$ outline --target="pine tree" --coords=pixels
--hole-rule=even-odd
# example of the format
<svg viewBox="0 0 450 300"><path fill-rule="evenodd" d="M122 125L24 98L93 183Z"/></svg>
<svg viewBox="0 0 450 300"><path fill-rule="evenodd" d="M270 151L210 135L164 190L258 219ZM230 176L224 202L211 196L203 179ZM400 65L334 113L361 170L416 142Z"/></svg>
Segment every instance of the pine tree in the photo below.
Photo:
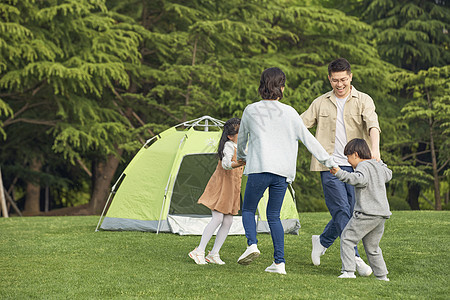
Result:
<svg viewBox="0 0 450 300"><path fill-rule="evenodd" d="M425 144L426 148L421 152L431 158L431 161L422 161L417 153L411 155L415 161L431 170L433 180L435 201L435 210L442 210L440 187L440 181L443 179L450 180L449 164L450 160L450 141L449 137L450 131L450 66L440 68L434 67L427 70L420 71L416 74L410 73L406 76L399 79L404 85L406 90L411 92L413 100L403 107L401 111L402 115L401 119L405 120L410 129L411 134L407 137L407 145L415 145L421 143Z"/></svg>
<svg viewBox="0 0 450 300"><path fill-rule="evenodd" d="M1 2L0 8L2 12L0 26L0 59L1 63L0 96L1 130L5 139L2 149L14 149L9 136L16 126L20 126L23 130L45 138L37 140L24 140L21 145L22 157L33 164L36 173L41 179L46 176L39 170L46 164L50 157L48 148L35 152L29 146L33 143L41 141L48 144L52 152L57 153L74 164L78 164L90 173L89 167L92 157L102 160L113 154L117 156L120 152L120 145L126 143L130 134L128 121L117 110L112 101L114 87L119 86L125 87L129 85L128 65L138 64L140 57L138 47L141 37L133 28L108 12L104 2L100 0L74 0L37 2L30 0L20 1L10 0ZM25 163L14 159L11 163L11 170L28 167ZM34 205L32 211L36 211L39 206ZM35 179L31 184L40 181Z"/></svg>
<svg viewBox="0 0 450 300"><path fill-rule="evenodd" d="M407 0L395 1L391 0L359 1L350 0L344 2L344 10L352 14L360 16L366 22L374 27L374 36L376 44L382 58L402 68L415 72L435 66L444 66L450 64L450 53L448 49L450 44L450 38L448 33L450 26L450 1L433 1Z"/></svg>

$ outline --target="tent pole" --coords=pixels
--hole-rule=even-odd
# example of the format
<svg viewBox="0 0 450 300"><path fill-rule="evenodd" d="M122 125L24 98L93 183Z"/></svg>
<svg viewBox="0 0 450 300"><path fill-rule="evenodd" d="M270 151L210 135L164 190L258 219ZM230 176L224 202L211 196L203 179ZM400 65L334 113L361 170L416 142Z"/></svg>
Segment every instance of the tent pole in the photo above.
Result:
<svg viewBox="0 0 450 300"><path fill-rule="evenodd" d="M165 190L164 198L160 213L160 216L158 222L157 230L156 234L158 234L160 229L160 225L162 217L162 212L163 212L166 199L167 195L168 187L171 179L171 175L170 174L168 181L166 185Z"/></svg>
<svg viewBox="0 0 450 300"><path fill-rule="evenodd" d="M111 191L108 198L103 210L101 215L99 221L95 230L95 232L97 232L101 222L103 216L105 212L107 206L110 200L113 193L112 191Z"/></svg>
<svg viewBox="0 0 450 300"><path fill-rule="evenodd" d="M100 225L100 223L107 207L113 193L114 195L116 187L116 186L120 181L124 175L124 173L122 173L116 182L113 186L109 195L106 203L104 207L101 215L97 226L95 230L95 232L97 232Z"/></svg>

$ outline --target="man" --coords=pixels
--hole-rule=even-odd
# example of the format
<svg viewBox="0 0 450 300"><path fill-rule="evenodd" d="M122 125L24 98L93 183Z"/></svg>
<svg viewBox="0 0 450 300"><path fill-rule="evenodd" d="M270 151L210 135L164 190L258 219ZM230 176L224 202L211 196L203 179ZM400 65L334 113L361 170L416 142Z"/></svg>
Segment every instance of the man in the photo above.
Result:
<svg viewBox="0 0 450 300"><path fill-rule="evenodd" d="M370 96L357 90L351 85L352 79L351 67L348 61L342 57L331 62L328 67L328 78L333 90L315 99L308 109L301 116L307 128L317 125L316 138L342 169L350 172L354 171L343 152L346 143L355 138L363 138L371 147L372 158L380 160L379 142L380 136L380 130L374 103ZM314 265L320 265L320 258L342 232L352 215L355 201L354 187L340 181L335 177L313 157L311 163L310 171L320 171L323 190L327 207L332 217L321 235L312 235L312 250L311 257ZM369 276L372 272L371 268L360 258L357 248L355 247L357 270L361 276Z"/></svg>

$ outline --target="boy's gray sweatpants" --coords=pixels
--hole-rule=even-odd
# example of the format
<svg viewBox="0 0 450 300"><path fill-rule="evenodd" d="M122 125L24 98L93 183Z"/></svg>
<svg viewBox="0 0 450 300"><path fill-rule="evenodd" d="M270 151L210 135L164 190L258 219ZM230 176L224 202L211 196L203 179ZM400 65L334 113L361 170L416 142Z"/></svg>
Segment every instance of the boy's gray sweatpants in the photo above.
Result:
<svg viewBox="0 0 450 300"><path fill-rule="evenodd" d="M375 216L367 215L363 213L355 211L341 235L341 242L340 246L342 265L342 271L355 272L356 267L354 247L362 240L369 263L373 271L373 273L376 277L387 275L388 273L379 243L383 234L386 218L382 216Z"/></svg>

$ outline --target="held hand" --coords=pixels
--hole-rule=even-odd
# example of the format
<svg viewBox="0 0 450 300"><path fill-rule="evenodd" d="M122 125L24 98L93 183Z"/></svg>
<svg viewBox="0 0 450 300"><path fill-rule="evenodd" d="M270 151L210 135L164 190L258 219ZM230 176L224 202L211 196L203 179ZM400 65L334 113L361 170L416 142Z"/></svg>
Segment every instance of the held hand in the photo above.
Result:
<svg viewBox="0 0 450 300"><path fill-rule="evenodd" d="M238 160L238 161L233 163L235 164L234 168L236 168L246 165L246 162L242 160Z"/></svg>
<svg viewBox="0 0 450 300"><path fill-rule="evenodd" d="M379 161L381 160L380 156L380 152L378 151L372 151L372 159L377 159L375 160Z"/></svg>
<svg viewBox="0 0 450 300"><path fill-rule="evenodd" d="M340 169L341 168L337 167L338 168L334 167L330 169L330 172L334 175L340 170Z"/></svg>

